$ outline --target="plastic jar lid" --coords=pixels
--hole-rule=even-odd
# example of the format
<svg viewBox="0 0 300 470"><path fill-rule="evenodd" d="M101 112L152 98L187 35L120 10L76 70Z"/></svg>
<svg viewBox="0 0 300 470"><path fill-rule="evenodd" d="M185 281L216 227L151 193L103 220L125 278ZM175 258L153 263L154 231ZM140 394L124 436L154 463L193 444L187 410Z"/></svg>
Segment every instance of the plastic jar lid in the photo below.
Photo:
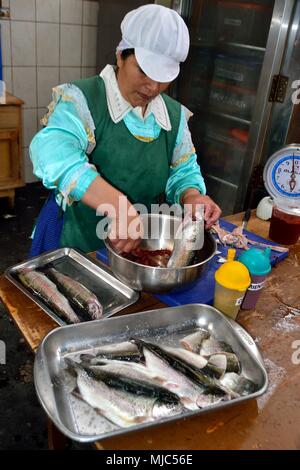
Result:
<svg viewBox="0 0 300 470"><path fill-rule="evenodd" d="M229 248L228 253L228 261L223 264L215 273L215 280L222 286L226 288L243 292L247 290L251 282L250 274L246 266L240 262L233 260L235 255L235 250Z"/></svg>
<svg viewBox="0 0 300 470"><path fill-rule="evenodd" d="M275 198L274 201L274 205L281 211L285 213L290 215L299 216L300 218L300 202L299 200L295 198L295 199L292 198L287 200L286 198Z"/></svg>
<svg viewBox="0 0 300 470"><path fill-rule="evenodd" d="M260 276L265 276L271 271L270 256L271 249L269 248L263 251L263 250L256 248L250 248L249 250L242 252L238 259L247 267L251 275Z"/></svg>

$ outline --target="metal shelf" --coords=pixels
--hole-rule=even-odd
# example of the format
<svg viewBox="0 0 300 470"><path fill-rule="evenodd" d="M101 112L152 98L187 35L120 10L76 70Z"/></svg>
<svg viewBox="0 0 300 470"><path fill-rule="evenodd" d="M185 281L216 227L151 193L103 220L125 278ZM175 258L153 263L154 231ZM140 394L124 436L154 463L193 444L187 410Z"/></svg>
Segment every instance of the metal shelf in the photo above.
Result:
<svg viewBox="0 0 300 470"><path fill-rule="evenodd" d="M226 119L229 119L241 124L245 125L250 126L251 122L251 121L234 116L229 114L223 113L209 109L201 112L205 113L206 111L216 116L222 117Z"/></svg>

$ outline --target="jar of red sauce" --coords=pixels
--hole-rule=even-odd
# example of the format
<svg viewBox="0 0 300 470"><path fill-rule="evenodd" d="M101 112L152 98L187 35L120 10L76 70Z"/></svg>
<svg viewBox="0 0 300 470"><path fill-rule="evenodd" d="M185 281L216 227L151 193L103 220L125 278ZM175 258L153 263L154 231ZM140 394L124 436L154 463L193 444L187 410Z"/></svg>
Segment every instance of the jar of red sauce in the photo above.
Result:
<svg viewBox="0 0 300 470"><path fill-rule="evenodd" d="M270 225L269 236L272 240L280 244L289 245L296 244L300 236L300 202L295 199L290 200L280 199L275 199L273 207L271 220Z"/></svg>

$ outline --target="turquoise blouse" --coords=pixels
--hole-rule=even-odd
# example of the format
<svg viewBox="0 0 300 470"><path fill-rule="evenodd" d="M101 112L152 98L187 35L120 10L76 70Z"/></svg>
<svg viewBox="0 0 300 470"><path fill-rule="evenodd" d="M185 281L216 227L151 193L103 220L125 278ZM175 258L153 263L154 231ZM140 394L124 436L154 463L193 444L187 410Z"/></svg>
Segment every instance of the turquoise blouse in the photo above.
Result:
<svg viewBox="0 0 300 470"><path fill-rule="evenodd" d="M30 155L35 175L42 180L46 188L55 190L57 202L64 208L73 202L80 200L96 176L100 174L94 166L90 164L88 156L95 146L95 138L94 133L95 127L84 96L76 86L71 84L64 84L53 89L53 100L48 107L49 112L41 121L45 127L36 134L30 145ZM171 164L169 176L165 190L167 202L171 204L179 203L182 192L188 188L197 188L202 194L206 193L205 185L197 159L187 122L189 111L182 105L181 112L181 119ZM142 119L131 109L124 117L124 122L129 130L135 137L150 140L156 139L161 131L153 113Z"/></svg>

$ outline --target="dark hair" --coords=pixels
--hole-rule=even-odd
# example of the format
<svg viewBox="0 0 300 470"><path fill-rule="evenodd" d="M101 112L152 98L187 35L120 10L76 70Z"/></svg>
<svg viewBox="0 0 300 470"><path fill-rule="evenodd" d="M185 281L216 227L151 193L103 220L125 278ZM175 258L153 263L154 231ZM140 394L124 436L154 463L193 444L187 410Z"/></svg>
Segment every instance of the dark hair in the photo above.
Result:
<svg viewBox="0 0 300 470"><path fill-rule="evenodd" d="M129 49L125 49L121 51L121 58L124 60L128 58L129 56L134 54L135 52L133 48Z"/></svg>

